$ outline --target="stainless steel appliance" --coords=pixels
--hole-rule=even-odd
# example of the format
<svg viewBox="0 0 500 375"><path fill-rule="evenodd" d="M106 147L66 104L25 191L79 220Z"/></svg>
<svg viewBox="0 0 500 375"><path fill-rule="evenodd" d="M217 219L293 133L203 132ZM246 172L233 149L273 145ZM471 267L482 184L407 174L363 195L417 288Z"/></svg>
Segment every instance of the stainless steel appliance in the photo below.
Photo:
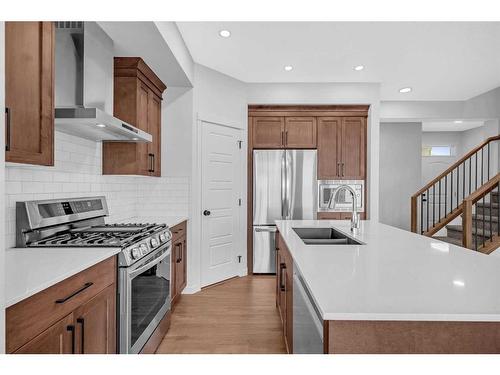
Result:
<svg viewBox="0 0 500 375"><path fill-rule="evenodd" d="M113 108L113 41L100 27L96 22L68 21L55 22L56 33L55 38L55 85L55 123L57 130L96 141L111 141L152 142L152 135L111 115Z"/></svg>
<svg viewBox="0 0 500 375"><path fill-rule="evenodd" d="M357 203L356 212L365 212L364 193L365 180L318 180L318 212L352 212L353 198L351 194L345 190L339 191L339 192L335 205L331 204L329 208L330 199L335 191L341 186L346 185L350 187L356 194L356 205Z"/></svg>
<svg viewBox="0 0 500 375"><path fill-rule="evenodd" d="M274 234L276 231L275 220L284 219L316 219L317 197L317 188L316 175L317 155L316 150L253 150L253 273L275 273L275 238Z"/></svg>
<svg viewBox="0 0 500 375"><path fill-rule="evenodd" d="M119 353L138 353L142 348L169 309L171 301L171 276L170 272L171 232L166 224L140 224L136 223L106 224L104 218L109 214L105 197L90 197L34 201L17 202L16 239L17 247L81 247L83 252L85 247L114 247L122 250L118 253L118 279L117 312Z"/></svg>
<svg viewBox="0 0 500 375"><path fill-rule="evenodd" d="M298 271L294 265L293 278L293 354L321 354L324 352L323 341L323 321L320 313L314 302L301 274Z"/></svg>

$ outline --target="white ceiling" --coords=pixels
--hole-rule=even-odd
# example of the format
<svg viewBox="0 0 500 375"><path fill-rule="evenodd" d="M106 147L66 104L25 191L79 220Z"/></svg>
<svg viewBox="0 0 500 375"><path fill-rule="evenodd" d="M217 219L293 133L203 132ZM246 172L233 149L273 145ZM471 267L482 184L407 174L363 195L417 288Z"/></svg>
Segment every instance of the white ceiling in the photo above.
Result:
<svg viewBox="0 0 500 375"><path fill-rule="evenodd" d="M460 132L479 127L484 125L484 121L464 121L456 124L454 120L436 120L434 121L422 121L422 131L429 132L438 132L447 131Z"/></svg>
<svg viewBox="0 0 500 375"><path fill-rule="evenodd" d="M296 22L177 22L179 29L194 60L201 64L246 82L381 82L381 100L465 100L494 88L500 86L500 49L497 44L500 39L500 22ZM222 29L231 30L231 37L223 38L217 33ZM407 94L399 94L399 89L410 85L414 90ZM365 65L365 70L358 72L353 70L354 65ZM286 65L293 65L293 71L287 72L282 68Z"/></svg>

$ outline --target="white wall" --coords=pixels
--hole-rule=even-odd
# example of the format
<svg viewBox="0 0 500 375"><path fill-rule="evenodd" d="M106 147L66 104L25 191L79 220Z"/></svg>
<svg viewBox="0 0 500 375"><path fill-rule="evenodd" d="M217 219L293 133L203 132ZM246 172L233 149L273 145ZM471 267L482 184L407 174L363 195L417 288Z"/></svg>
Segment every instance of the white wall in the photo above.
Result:
<svg viewBox="0 0 500 375"><path fill-rule="evenodd" d="M422 127L421 123L380 123L380 222L410 231L410 197L421 187L421 163Z"/></svg>
<svg viewBox="0 0 500 375"><path fill-rule="evenodd" d="M380 90L379 84L343 83L260 83L256 84L248 84L248 104L369 104L370 108L368 120L367 160L368 170L367 186L369 194L368 214L370 219L378 221L379 215L379 112Z"/></svg>
<svg viewBox="0 0 500 375"><path fill-rule="evenodd" d="M0 244L0 354L5 353L5 282L4 278L5 272L5 247ZM4 53L5 49L4 32L4 22L0 22L0 124L5 124L4 118L5 108L5 98L4 94L5 80ZM5 182L5 171L4 166L5 160L5 156L4 152L0 152L0 212L5 212ZM5 214L0 216L0 241L4 239L5 231ZM5 142L4 135L4 125L2 125L2 129L0 132L0 149L4 149Z"/></svg>
<svg viewBox="0 0 500 375"><path fill-rule="evenodd" d="M421 186L423 186L445 170L463 155L462 148L462 132L422 132L422 146L432 146L449 145L454 146L454 155L445 157L429 156L421 156L422 162L422 177Z"/></svg>

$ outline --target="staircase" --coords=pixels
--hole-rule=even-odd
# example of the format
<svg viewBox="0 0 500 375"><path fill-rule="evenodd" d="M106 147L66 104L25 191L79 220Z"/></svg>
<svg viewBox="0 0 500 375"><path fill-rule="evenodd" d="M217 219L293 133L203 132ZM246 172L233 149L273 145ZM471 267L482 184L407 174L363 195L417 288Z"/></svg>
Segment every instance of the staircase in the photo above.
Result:
<svg viewBox="0 0 500 375"><path fill-rule="evenodd" d="M500 135L490 138L472 150L441 174L421 189L411 197L411 228L413 232L477 251L488 254L500 246L500 175L498 171L500 159L499 152ZM446 236L437 236L436 233L446 229ZM452 221L461 219L461 224L454 224Z"/></svg>

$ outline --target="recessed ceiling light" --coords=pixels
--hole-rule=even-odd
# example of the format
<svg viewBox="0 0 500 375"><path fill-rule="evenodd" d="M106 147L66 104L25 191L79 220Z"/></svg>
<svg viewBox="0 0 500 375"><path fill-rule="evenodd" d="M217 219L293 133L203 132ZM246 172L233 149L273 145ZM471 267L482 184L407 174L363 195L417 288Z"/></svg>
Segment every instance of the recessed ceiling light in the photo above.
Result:
<svg viewBox="0 0 500 375"><path fill-rule="evenodd" d="M98 124L95 126L103 128L107 126L104 124Z"/></svg>
<svg viewBox="0 0 500 375"><path fill-rule="evenodd" d="M401 93L408 93L412 91L412 88L410 87L406 87L402 88L398 91Z"/></svg>
<svg viewBox="0 0 500 375"><path fill-rule="evenodd" d="M222 37L227 38L231 36L231 32L228 30L221 30L220 29L219 34Z"/></svg>
<svg viewBox="0 0 500 375"><path fill-rule="evenodd" d="M360 71L364 69L364 66L362 65L358 65L353 68L355 71Z"/></svg>
<svg viewBox="0 0 500 375"><path fill-rule="evenodd" d="M465 282L461 280L453 280L453 284L456 286L460 287L464 287L465 286Z"/></svg>
<svg viewBox="0 0 500 375"><path fill-rule="evenodd" d="M293 70L293 67L291 65L286 65L285 67L284 65L284 69L285 71L289 71Z"/></svg>
<svg viewBox="0 0 500 375"><path fill-rule="evenodd" d="M461 120L455 120L454 123L456 124L460 124L464 122Z"/></svg>

